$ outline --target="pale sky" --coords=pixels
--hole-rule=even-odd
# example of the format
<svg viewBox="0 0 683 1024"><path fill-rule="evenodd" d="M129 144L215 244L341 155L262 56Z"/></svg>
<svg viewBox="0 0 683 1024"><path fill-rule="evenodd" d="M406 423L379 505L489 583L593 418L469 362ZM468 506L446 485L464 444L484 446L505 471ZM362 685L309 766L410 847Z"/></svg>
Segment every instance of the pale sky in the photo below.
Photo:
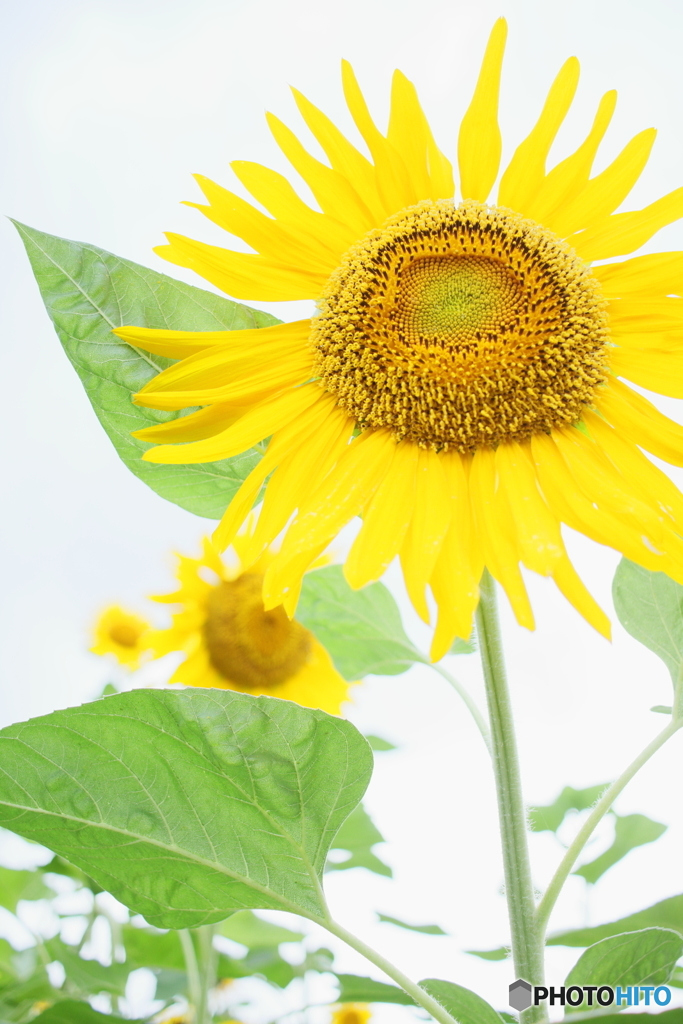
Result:
<svg viewBox="0 0 683 1024"><path fill-rule="evenodd" d="M3 212L44 231L88 242L206 288L206 283L161 261L151 251L169 229L223 245L231 241L180 200L198 198L193 171L235 188L227 162L246 158L284 169L262 117L268 108L299 128L288 85L295 85L346 128L339 78L339 59L351 59L380 122L386 110L390 73L397 66L414 80L443 149L451 154L490 26L501 13L509 19L510 35L503 82L502 125L508 155L535 119L546 88L565 57L576 53L584 68L578 98L554 155L561 158L585 131L602 92L616 86L621 100L599 163L604 166L630 136L652 124L661 130L653 157L631 200L636 208L683 184L683 7L672 0L495 0L347 0L342 4L319 0L87 0L6 2L2 100L6 153ZM113 600L145 610L143 595L171 588L171 549L192 553L211 525L160 499L124 469L102 431L48 321L15 230L6 221L1 228L5 297L2 304L3 368L3 574L0 653L3 681L2 725L94 698L109 674L103 662L86 653L88 626L99 608ZM405 676L374 679L360 688L348 716L363 729L393 738L402 750L380 757L367 802L388 842L382 854L396 868L394 883L358 871L331 876L329 895L343 920L415 977L439 976L471 987L504 1009L512 967L481 962L458 951L497 946L508 938L492 784L481 742L457 698L426 669ZM504 607L509 666L518 718L526 794L530 803L549 802L564 785L583 786L611 780L665 722L648 707L671 702L665 667L617 628L612 646L596 635L545 581L530 579L539 625L534 635L517 628ZM599 882L590 907L591 924L612 919L679 892L683 825L679 785L683 740L680 733L619 800L618 811L646 813L671 826L662 841L633 853ZM587 582L608 610L615 554L579 539L571 542ZM453 938L421 937L373 923L375 909L419 923L439 922ZM573 878L552 922L555 929L584 923L583 881ZM562 851L547 833L531 838L536 880L547 880ZM577 953L556 947L548 957L550 981L559 985ZM683 248L681 224L662 230L647 250ZM481 696L477 659L457 659L452 668ZM340 968L377 975L361 958L340 948ZM301 303L268 307L285 320L301 316ZM408 1011L388 1007L378 1011L378 1022L409 1019ZM680 402L661 404L681 422Z"/></svg>

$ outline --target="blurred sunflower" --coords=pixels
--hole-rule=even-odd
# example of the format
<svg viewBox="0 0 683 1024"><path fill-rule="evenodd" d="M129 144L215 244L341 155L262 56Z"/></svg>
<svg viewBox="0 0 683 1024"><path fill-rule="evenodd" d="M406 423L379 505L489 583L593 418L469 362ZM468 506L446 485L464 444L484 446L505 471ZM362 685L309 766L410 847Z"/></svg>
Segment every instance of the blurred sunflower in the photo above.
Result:
<svg viewBox="0 0 683 1024"><path fill-rule="evenodd" d="M267 452L233 499L216 534L220 548L231 542L267 477L271 476L246 568L286 526L282 547L265 572L265 607L294 610L302 575L346 523L359 514L363 522L344 566L348 582L355 588L379 577L397 554L416 610L428 621L427 585L439 609L431 656L441 658L455 635L469 637L483 567L503 585L519 622L532 629L535 623L519 564L551 578L585 618L607 636L610 623L581 582L567 555L560 530L563 523L683 583L683 496L640 450L683 466L683 430L619 378L668 396L683 397L683 253L669 252L589 266L632 253L683 213L682 187L639 211L615 214L646 165L655 134L651 129L636 135L604 170L591 177L592 164L614 111L616 93L603 96L589 132L576 151L547 171L546 159L578 86L578 60L568 59L552 85L537 121L502 173L495 204L487 202L500 170L501 140L497 112L506 24L495 24L471 103L461 123L458 142L459 204L451 164L437 146L412 84L399 71L394 74L388 132L376 128L350 65L343 63L343 94L371 158L354 146L321 111L295 90L296 105L330 163L317 161L280 120L267 116L277 143L314 195L319 210L304 203L284 177L256 163L232 163L238 179L270 215L203 177L197 179L209 204L197 206L210 219L252 247L254 254L232 251L174 235L157 252L173 263L188 267L236 298L252 300L316 299L314 318L264 329L197 334L126 327L116 332L134 345L181 360L150 381L134 401L165 411L200 406L200 410L135 435L160 445L143 456L157 463L207 462L230 457L269 437Z"/></svg>
<svg viewBox="0 0 683 1024"><path fill-rule="evenodd" d="M150 651L150 625L147 621L117 605L113 605L105 609L96 621L94 628L94 643L90 650L97 655L113 655L119 663L132 670L139 668L142 656Z"/></svg>
<svg viewBox="0 0 683 1024"><path fill-rule="evenodd" d="M186 656L168 682L199 687L214 687L277 697L338 715L351 687L336 670L327 651L301 623L289 618L282 607L264 608L262 595L264 574L274 556L267 550L244 572L240 562L233 568L226 566L209 539L204 538L202 556L197 559L179 556L177 575L181 587L173 593L152 597L157 602L182 605L182 610L174 614L170 628L151 631L150 641L155 657L182 650ZM250 535L242 534L232 542L238 560L250 543Z"/></svg>
<svg viewBox="0 0 683 1024"><path fill-rule="evenodd" d="M331 1024L365 1024L372 1016L369 1004L359 1003L343 1003L333 1013Z"/></svg>

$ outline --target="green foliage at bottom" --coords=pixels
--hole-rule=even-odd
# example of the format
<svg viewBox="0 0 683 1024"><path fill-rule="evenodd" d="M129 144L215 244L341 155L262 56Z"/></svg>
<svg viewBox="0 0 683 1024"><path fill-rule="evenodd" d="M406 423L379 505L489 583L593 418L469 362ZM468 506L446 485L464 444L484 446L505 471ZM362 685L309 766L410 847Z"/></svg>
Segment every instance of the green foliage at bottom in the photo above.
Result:
<svg viewBox="0 0 683 1024"><path fill-rule="evenodd" d="M474 992L462 986L446 981L435 979L427 979L420 982L420 987L426 991L444 1007L459 1024L501 1024L501 1017L488 1002Z"/></svg>

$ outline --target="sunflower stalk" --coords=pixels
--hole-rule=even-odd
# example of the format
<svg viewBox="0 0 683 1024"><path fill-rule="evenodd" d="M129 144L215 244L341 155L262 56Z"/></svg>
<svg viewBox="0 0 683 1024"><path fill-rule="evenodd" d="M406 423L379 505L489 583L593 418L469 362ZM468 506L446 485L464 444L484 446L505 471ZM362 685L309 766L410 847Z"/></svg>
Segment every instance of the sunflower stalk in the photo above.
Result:
<svg viewBox="0 0 683 1024"><path fill-rule="evenodd" d="M505 669L494 582L488 570L484 570L480 586L480 600L476 616L480 652L485 682L490 721L494 771L498 801L507 902L510 922L513 959L516 976L534 985L542 985L544 978L543 942L535 918L535 903L528 851L526 816L522 793L519 763L510 698ZM544 1007L531 1007L520 1015L523 1024L544 1021L546 1017Z"/></svg>

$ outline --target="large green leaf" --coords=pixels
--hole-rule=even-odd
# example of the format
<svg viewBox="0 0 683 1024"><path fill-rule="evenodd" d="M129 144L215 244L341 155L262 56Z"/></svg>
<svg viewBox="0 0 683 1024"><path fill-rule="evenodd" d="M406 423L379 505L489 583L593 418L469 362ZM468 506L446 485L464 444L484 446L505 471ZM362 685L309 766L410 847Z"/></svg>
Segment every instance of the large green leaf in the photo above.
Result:
<svg viewBox="0 0 683 1024"><path fill-rule="evenodd" d="M261 456L254 450L229 460L197 465L157 465L142 461L141 455L150 445L130 437L131 432L176 417L178 413L166 413L134 406L130 396L172 361L129 346L111 333L113 328L129 324L153 328L195 331L233 330L267 326L278 322L275 318L123 259L94 246L59 238L16 223L25 245L42 297L67 355L83 383L98 418L124 463L159 495L192 512L210 518L220 518L228 502Z"/></svg>
<svg viewBox="0 0 683 1024"><path fill-rule="evenodd" d="M668 667L675 684L683 659L683 587L663 573L650 571L622 557L613 581L613 597L616 612L622 625L632 636L659 656Z"/></svg>
<svg viewBox="0 0 683 1024"><path fill-rule="evenodd" d="M612 845L598 857L576 870L574 874L582 876L588 882L593 884L610 868L628 854L632 850L640 846L656 841L666 830L667 826L640 814L634 814L625 816L615 816L615 836Z"/></svg>
<svg viewBox="0 0 683 1024"><path fill-rule="evenodd" d="M617 935L602 940L590 947L584 952L570 972L565 982L566 986L608 985L625 987L636 985L662 985L667 981L677 960L683 953L683 937L676 931L659 928L649 928Z"/></svg>
<svg viewBox="0 0 683 1024"><path fill-rule="evenodd" d="M459 1024L501 1024L502 1019L490 1004L473 991L451 982L434 979L427 979L420 982L420 987L426 991L444 1007Z"/></svg>
<svg viewBox="0 0 683 1024"><path fill-rule="evenodd" d="M338 974L337 978L340 987L338 1002L343 1003L389 1003L415 1006L414 1001L404 990L393 985L377 981L371 978L347 974Z"/></svg>
<svg viewBox="0 0 683 1024"><path fill-rule="evenodd" d="M590 946L603 939L623 933L636 931L652 927L669 928L683 934L683 893L659 902L650 907L613 922L593 927L570 930L550 936L547 941L549 945L563 945L575 947Z"/></svg>
<svg viewBox="0 0 683 1024"><path fill-rule="evenodd" d="M233 915L222 923L219 930L220 934L251 949L270 949L277 948L282 942L300 942L304 937L303 933L294 931L272 923L261 918L249 911L242 911Z"/></svg>
<svg viewBox="0 0 683 1024"><path fill-rule="evenodd" d="M139 689L9 727L0 732L0 822L15 832L42 843L78 865L118 899L159 927L193 927L224 919L232 910L248 908L283 909L316 919L324 915L319 883L330 843L341 824L361 799L372 771L372 754L366 741L349 722L286 701L219 690L152 691Z"/></svg>
<svg viewBox="0 0 683 1024"><path fill-rule="evenodd" d="M586 810L592 807L609 784L605 783L582 789L576 789L566 786L552 804L540 806L532 806L528 808L528 813L530 828L534 831L541 831L548 830L556 833L570 810Z"/></svg>
<svg viewBox="0 0 683 1024"><path fill-rule="evenodd" d="M382 583L373 583L358 591L352 590L346 581L340 566L328 566L307 574L304 579L296 616L317 638L329 652L338 671L348 680L357 680L369 674L392 675L403 673L416 662L426 662L425 658L413 645L405 633L397 605L389 590Z"/></svg>
<svg viewBox="0 0 683 1024"><path fill-rule="evenodd" d="M63 965L68 981L85 996L106 992L121 997L124 993L130 966L114 962L109 966L105 966L96 960L86 960L81 957L75 947L68 946L60 938L56 937L43 943L52 960L59 961Z"/></svg>
<svg viewBox="0 0 683 1024"><path fill-rule="evenodd" d="M375 844L384 842L384 838L372 821L361 803L349 816L341 827L332 844L332 849L348 852L349 856L344 861L333 861L328 858L325 871L344 870L356 867L362 867L377 874L389 877L393 876L392 869L373 852L372 848Z"/></svg>

